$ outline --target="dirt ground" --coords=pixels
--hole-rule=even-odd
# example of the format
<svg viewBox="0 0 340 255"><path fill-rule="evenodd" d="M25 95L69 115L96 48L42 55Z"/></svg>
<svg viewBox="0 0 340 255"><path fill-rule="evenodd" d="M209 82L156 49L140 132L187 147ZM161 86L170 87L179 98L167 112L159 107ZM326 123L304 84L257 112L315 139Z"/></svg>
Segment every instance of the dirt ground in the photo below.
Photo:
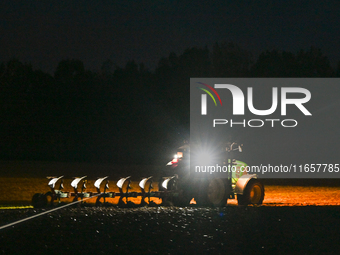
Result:
<svg viewBox="0 0 340 255"><path fill-rule="evenodd" d="M75 176L84 173L93 173L87 180L87 192L95 192L94 181L97 176L106 176L113 167L81 164L0 162L1 170L0 174L0 254L151 254L325 254L340 254L340 186L338 181L312 181L290 180L265 181L265 198L262 206L237 206L236 200L228 200L227 206L222 208L201 208L193 204L187 207L154 207L120 208L116 206L119 198L107 198L110 206L94 207L95 198L88 200L84 205L78 204L59 209L61 205L52 208L39 209L32 209L31 204L32 196L36 193L46 193L49 189L44 172L62 173L70 172ZM157 167L117 167L117 172L132 176L132 191L138 191L138 174L153 175ZM119 192L116 183L120 177L110 173L110 192ZM65 191L72 191L70 184L72 180L69 175L64 181ZM134 204L140 204L140 198L129 198ZM65 199L65 205L69 205L72 199ZM154 202L160 204L160 199L153 198ZM5 228L1 227L11 223L15 224ZM20 219L25 221L16 224ZM30 219L40 214L44 215Z"/></svg>
<svg viewBox="0 0 340 255"><path fill-rule="evenodd" d="M340 206L287 206L273 207L263 206L259 207L229 206L221 208L173 207L145 207L137 208L95 207L72 206L48 213L4 229L0 229L0 254L340 254L340 235L339 231L340 223ZM45 209L23 209L19 210L0 210L0 226L46 212Z"/></svg>
<svg viewBox="0 0 340 255"><path fill-rule="evenodd" d="M48 191L46 178L22 178L0 177L0 254L143 254L333 254L340 254L340 189L336 186L265 185L265 198L263 206L236 206L236 200L229 200L227 206L222 208L203 208L193 205L186 207L155 207L121 208L114 205L119 199L107 199L113 205L105 207L95 207L92 203L94 199L83 205L77 204L60 209L54 206L55 211L48 211L52 208L40 209L5 209L31 204L31 198L36 192L44 193ZM88 190L94 192L93 180L89 179L87 184ZM65 190L70 190L71 179L65 179ZM1 229L1 227L19 220L25 221ZM118 191L114 181L110 185L110 191ZM137 191L138 183L135 179L130 185ZM129 199L136 203L140 203L140 198ZM44 214L33 219L29 218L41 214ZM161 201L154 199L157 204Z"/></svg>

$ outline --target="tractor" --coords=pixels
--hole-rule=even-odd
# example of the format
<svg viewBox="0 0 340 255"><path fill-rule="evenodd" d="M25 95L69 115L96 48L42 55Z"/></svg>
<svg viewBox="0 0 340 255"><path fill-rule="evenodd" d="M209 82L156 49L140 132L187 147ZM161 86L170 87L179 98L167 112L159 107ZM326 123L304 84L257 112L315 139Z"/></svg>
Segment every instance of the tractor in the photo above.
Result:
<svg viewBox="0 0 340 255"><path fill-rule="evenodd" d="M202 206L222 206L226 205L228 199L237 199L239 205L246 205L250 204L259 205L263 202L265 193L263 183L258 178L256 174L247 174L247 164L241 161L233 159L233 155L237 152L242 152L242 145L237 145L237 143L230 143L219 151L219 155L214 159L223 167L228 170L225 174L225 178L214 178L212 174L207 174L200 177L194 176L190 170L190 145L187 144L178 148L177 152L172 161L168 163L163 171L162 176L175 176L168 188L178 191L178 196L173 196L172 201L174 205L183 206L188 205L194 197L197 205ZM200 159L205 157L199 155ZM162 191L162 186L158 188Z"/></svg>

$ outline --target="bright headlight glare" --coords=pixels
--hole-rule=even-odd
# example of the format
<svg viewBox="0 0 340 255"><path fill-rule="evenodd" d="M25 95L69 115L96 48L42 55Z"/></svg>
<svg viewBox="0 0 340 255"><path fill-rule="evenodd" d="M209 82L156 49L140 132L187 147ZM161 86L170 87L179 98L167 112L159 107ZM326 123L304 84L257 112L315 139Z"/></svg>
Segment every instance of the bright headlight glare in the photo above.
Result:
<svg viewBox="0 0 340 255"><path fill-rule="evenodd" d="M217 157L216 156L213 152L205 151L199 151L194 155L194 159L193 163L196 165L212 165L217 163L216 161Z"/></svg>

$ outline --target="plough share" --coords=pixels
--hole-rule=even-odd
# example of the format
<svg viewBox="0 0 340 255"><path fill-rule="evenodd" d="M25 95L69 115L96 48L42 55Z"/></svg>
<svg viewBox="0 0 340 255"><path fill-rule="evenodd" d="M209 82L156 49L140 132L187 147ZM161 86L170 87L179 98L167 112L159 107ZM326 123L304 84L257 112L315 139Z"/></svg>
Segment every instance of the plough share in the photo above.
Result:
<svg viewBox="0 0 340 255"><path fill-rule="evenodd" d="M119 197L118 206L123 207L132 206L147 206L145 205L153 206L158 205L150 199L154 197L161 199L163 205L169 204L172 197L177 197L179 193L176 188L176 183L177 175L170 177L164 177L162 181L159 184L159 191L154 191L152 176L142 179L139 183L140 192L135 192L131 191L131 176L119 179L119 180L116 184L120 192L109 192L109 183L108 176L98 178L94 183L97 192L87 192L86 190L87 176L77 177L71 182L72 191L64 191L64 176L56 177L47 177L49 180L48 185L51 190L44 194L42 193L36 193L32 198L32 204L35 208L39 208L48 206L52 206L56 203L54 202L61 203L63 198L69 198L73 197L73 202L78 201L83 202L84 198L89 198L96 197L96 202L94 203L98 206L103 204L108 205L106 198L114 198ZM136 198L141 196L141 201L138 205L128 200L131 197ZM102 183L106 183L103 186L103 191L101 191ZM60 186L56 188L58 181Z"/></svg>

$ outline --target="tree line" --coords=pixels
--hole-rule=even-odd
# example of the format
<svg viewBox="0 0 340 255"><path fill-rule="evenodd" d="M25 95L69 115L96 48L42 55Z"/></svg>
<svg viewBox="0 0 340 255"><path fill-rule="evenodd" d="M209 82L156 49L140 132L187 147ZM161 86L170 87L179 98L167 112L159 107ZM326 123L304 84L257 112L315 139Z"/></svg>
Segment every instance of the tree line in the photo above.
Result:
<svg viewBox="0 0 340 255"><path fill-rule="evenodd" d="M33 68L31 64L23 63L16 58L0 64L0 117L1 121L0 144L0 160L35 160L145 163L155 160L169 158L170 152L183 141L189 139L189 77L340 77L340 60L336 68L332 68L328 59L319 49L314 47L294 53L286 51L276 50L262 52L255 61L251 52L233 43L215 43L211 48L189 48L179 55L172 53L160 60L154 70L149 70L142 64L130 61L123 67L115 66L111 60L105 61L97 72L85 69L82 61L73 59L62 60L58 65L53 75Z"/></svg>

